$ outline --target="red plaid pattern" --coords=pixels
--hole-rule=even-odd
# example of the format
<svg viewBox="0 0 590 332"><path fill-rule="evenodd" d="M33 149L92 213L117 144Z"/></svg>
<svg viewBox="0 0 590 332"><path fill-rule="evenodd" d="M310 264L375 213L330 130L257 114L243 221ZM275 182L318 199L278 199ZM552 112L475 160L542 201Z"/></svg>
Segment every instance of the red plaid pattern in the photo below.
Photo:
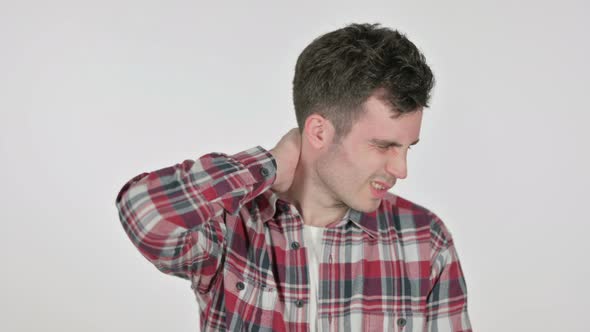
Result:
<svg viewBox="0 0 590 332"><path fill-rule="evenodd" d="M308 309L309 295L307 252L303 242L303 221L296 208L281 200L270 189L276 177L276 162L268 151L259 146L231 156L220 153L212 153L149 173L143 173L129 180L119 192L116 202L121 222L128 236L141 253L162 272L190 280L201 310L201 331L308 331L311 314ZM343 219L328 226L323 237L323 251L319 270L318 331L472 331L467 309L467 290L462 270L451 235L441 220L427 209L393 194L388 194L376 212L365 214L350 208Z"/></svg>

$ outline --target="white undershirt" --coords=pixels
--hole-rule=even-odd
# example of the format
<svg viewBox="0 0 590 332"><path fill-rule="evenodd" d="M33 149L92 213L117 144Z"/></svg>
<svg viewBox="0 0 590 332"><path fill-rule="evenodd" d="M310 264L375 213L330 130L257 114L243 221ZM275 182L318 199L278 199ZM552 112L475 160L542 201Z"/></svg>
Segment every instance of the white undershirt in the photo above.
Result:
<svg viewBox="0 0 590 332"><path fill-rule="evenodd" d="M306 225L304 225L304 242L307 249L309 265L310 300L309 302L310 324L310 331L314 332L318 330L316 328L317 322L317 304L318 294L319 272L319 264L321 260L322 248L322 241L323 233L325 228Z"/></svg>

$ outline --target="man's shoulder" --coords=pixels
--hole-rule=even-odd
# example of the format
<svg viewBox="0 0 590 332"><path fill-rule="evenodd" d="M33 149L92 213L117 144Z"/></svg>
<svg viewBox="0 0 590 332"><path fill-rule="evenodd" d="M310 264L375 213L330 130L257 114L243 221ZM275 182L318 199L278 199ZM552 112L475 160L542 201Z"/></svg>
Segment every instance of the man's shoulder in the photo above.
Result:
<svg viewBox="0 0 590 332"><path fill-rule="evenodd" d="M441 245L447 245L452 241L452 237L451 233L441 218L431 210L422 205L396 194L391 193L387 193L380 206L380 215L389 216L384 219L388 224L401 234L416 233L425 231L430 233L430 237Z"/></svg>
<svg viewBox="0 0 590 332"><path fill-rule="evenodd" d="M381 206L390 209L395 209L403 211L401 212L422 213L427 214L432 212L425 207L417 203L399 195L388 192L382 200Z"/></svg>

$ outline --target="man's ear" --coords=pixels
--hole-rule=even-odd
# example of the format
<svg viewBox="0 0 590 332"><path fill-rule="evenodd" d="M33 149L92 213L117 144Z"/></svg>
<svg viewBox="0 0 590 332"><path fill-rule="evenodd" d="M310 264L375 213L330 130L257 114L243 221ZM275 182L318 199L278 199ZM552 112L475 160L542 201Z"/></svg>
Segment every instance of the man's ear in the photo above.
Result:
<svg viewBox="0 0 590 332"><path fill-rule="evenodd" d="M335 134L335 130L331 122L326 118L319 114L315 113L307 117L305 124L304 129L302 134L312 147L316 149L321 150L328 147L332 143Z"/></svg>

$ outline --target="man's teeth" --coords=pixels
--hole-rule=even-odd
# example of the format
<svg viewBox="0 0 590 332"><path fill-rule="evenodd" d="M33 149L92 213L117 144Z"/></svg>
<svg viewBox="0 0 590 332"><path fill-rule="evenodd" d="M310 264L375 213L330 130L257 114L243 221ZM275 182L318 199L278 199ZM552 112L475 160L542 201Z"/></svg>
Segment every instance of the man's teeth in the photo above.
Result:
<svg viewBox="0 0 590 332"><path fill-rule="evenodd" d="M386 188L374 182L371 182L371 184L375 189L382 190L386 189Z"/></svg>

